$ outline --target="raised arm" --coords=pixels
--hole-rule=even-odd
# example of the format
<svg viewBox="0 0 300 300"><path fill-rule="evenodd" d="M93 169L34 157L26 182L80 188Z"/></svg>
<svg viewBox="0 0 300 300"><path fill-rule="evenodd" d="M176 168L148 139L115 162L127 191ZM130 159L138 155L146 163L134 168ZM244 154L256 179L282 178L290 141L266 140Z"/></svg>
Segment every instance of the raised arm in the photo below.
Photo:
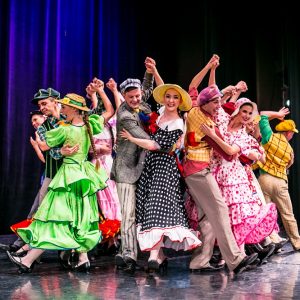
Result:
<svg viewBox="0 0 300 300"><path fill-rule="evenodd" d="M149 57L146 57L145 61L146 71L147 72L153 75L154 77L155 82L156 86L158 86L164 84L164 82L159 73L156 67L156 63L155 60Z"/></svg>
<svg viewBox="0 0 300 300"><path fill-rule="evenodd" d="M121 95L118 90L117 88L117 84L113 78L110 78L106 84L106 87L113 93L116 109L117 110L121 104L122 103L121 99Z"/></svg>
<svg viewBox="0 0 300 300"><path fill-rule="evenodd" d="M96 92L100 97L103 103L105 110L101 115L104 119L105 124L112 116L113 116L115 112L114 108L106 94L104 90L104 83L102 80L95 78L94 78L92 83L90 83L90 85L92 88L92 90Z"/></svg>
<svg viewBox="0 0 300 300"><path fill-rule="evenodd" d="M196 74L191 81L190 85L189 86L189 90L193 89L191 88L195 88L197 89L200 84L205 76L206 76L207 72L212 68L214 64L218 64L219 62L219 56L215 54L211 57L211 59L210 60L201 71ZM212 75L212 79L210 80L213 80L213 76L216 74Z"/></svg>
<svg viewBox="0 0 300 300"><path fill-rule="evenodd" d="M289 114L290 113L289 108L282 107L279 111L261 111L260 114L261 115L267 116L269 119L270 120L277 118L277 119L282 120L286 117L285 116Z"/></svg>

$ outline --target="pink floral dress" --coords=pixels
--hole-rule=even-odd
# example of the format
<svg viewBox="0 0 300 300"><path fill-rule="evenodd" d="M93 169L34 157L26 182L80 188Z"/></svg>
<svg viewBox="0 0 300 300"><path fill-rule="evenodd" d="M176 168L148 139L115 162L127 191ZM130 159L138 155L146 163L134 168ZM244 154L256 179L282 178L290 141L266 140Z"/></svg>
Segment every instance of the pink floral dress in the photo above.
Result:
<svg viewBox="0 0 300 300"><path fill-rule="evenodd" d="M247 176L249 175L237 156L231 161L227 161L215 152L211 165L212 172L215 177L225 201L228 206L230 218L234 235L238 245L259 243L274 230L278 230L277 225L277 213L276 206L272 203L266 205L262 205L260 198L256 190L254 185L251 184L252 180ZM250 151L257 149L259 145L252 137L248 135L244 127L235 132L227 132L227 126L219 125L219 129L222 134L225 142L231 145L235 144L239 146L241 154L248 156ZM227 117L218 120L220 124L225 123Z"/></svg>

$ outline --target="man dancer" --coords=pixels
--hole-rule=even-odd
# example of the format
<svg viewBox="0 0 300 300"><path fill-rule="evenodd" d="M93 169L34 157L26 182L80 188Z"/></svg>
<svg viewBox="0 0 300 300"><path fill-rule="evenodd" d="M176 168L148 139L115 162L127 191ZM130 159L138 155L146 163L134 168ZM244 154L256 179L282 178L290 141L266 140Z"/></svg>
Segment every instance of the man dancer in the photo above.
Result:
<svg viewBox="0 0 300 300"><path fill-rule="evenodd" d="M212 148L207 141L203 139L205 135L200 129L202 124L209 126L215 126L214 119L218 117L218 111L221 105L220 102L222 95L216 85L211 85L200 92L198 99L198 106L191 109L188 114L186 124L187 124L186 139L186 159L184 167L185 180L190 193L196 204L205 214L199 223L203 245L194 251L189 267L192 272L213 271L220 269L220 267L210 265L209 261L212 255L215 239L217 240L222 256L230 270L237 274L242 272L248 265L254 262L257 257L257 252L248 256L239 249L232 232L227 205L223 199L217 183L209 169L209 165L212 153Z"/></svg>
<svg viewBox="0 0 300 300"><path fill-rule="evenodd" d="M43 115L47 116L47 118L42 125L37 128L37 138L40 138L41 140L45 140L45 135L47 131L59 126L59 121L65 119L60 113L60 109L55 99L59 99L60 93L52 88L46 89L40 89L34 96L31 102L34 104L39 106L39 108ZM44 152L45 158L45 177L43 181L42 185L36 197L31 210L28 216L28 219L32 217L41 203L44 197L47 192L49 184L55 175L62 163L63 155L71 155L77 151L78 151L78 145L73 147L66 147L60 148L58 147L52 148ZM0 249L6 251L16 251L24 246L24 242L19 238L11 245L6 245L0 244Z"/></svg>
<svg viewBox="0 0 300 300"><path fill-rule="evenodd" d="M145 139L149 139L149 135L144 130L139 115L140 110L146 114L151 112L150 108L141 98L145 99L145 93L142 93L142 87L139 79L128 79L120 84L120 89L125 101L120 106L117 112L117 129L116 156L113 163L111 174L111 178L116 181L117 190L121 207L122 220L121 223L121 248L120 253L116 255L115 262L117 266L129 272L134 272L136 268L136 262L138 253L135 220L135 207L136 199L135 197L136 183L140 176L143 168L143 163L145 156L145 151L133 143L120 137L120 133L124 128L132 135L137 138ZM145 76L151 77L151 73Z"/></svg>
<svg viewBox="0 0 300 300"><path fill-rule="evenodd" d="M279 212L286 232L295 251L300 251L300 237L297 222L294 216L292 203L288 189L288 184L287 169L294 163L294 152L289 142L295 133L299 133L293 120L283 120L283 119L289 112L289 108L281 108L278 112L272 111L261 111L261 119L259 123L262 140L261 142L266 152L266 163L257 162L260 168L260 174L258 180L267 203L274 202ZM273 132L269 123L269 119L273 119L275 118L282 120L275 128L276 133Z"/></svg>

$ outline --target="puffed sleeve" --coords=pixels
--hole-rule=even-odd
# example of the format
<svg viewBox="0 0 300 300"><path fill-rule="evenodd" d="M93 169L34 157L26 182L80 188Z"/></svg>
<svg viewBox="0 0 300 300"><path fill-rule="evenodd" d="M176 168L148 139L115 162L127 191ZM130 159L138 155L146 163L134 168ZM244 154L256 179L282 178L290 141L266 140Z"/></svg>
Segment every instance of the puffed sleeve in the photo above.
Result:
<svg viewBox="0 0 300 300"><path fill-rule="evenodd" d="M93 135L94 135L98 134L102 132L104 127L104 118L101 116L94 114L93 114L89 116L89 121Z"/></svg>
<svg viewBox="0 0 300 300"><path fill-rule="evenodd" d="M59 126L59 127L46 132L46 142L49 147L52 148L56 146L61 145L63 144L66 138L66 134L67 126Z"/></svg>

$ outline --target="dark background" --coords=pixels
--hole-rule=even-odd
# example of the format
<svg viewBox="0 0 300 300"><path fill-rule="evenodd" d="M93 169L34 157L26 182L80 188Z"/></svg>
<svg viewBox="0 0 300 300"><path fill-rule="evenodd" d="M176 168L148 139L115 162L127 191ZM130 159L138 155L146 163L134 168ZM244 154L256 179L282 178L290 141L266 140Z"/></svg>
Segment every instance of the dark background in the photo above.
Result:
<svg viewBox="0 0 300 300"><path fill-rule="evenodd" d="M0 109L1 142L0 153L1 158L0 175L0 234L10 233L9 225L26 218L39 187L39 178L43 168L36 156L29 142L29 137L33 132L28 113L35 108L30 102L34 94L41 88L53 87L63 94L73 92L84 95L86 86L95 75L106 82L111 76L119 83L129 77L142 79L145 70L144 60L147 55L156 60L158 70L166 83L177 83L186 89L194 75L201 70L215 52L220 56L220 65L217 71L217 83L220 89L244 79L248 85L249 90L243 95L258 103L260 110L279 110L287 99L291 100L291 117L300 126L299 100L300 92L300 31L299 16L293 4L286 0L279 5L262 2L216 3L212 1L180 1L180 5L175 5L173 1L158 1L84 0L80 1L62 0L12 0L0 2L0 71ZM295 134L292 143L295 153L295 162L290 171L290 191L297 220L300 221L300 196L299 173L300 138ZM199 89L204 88L209 80L205 78Z"/></svg>

